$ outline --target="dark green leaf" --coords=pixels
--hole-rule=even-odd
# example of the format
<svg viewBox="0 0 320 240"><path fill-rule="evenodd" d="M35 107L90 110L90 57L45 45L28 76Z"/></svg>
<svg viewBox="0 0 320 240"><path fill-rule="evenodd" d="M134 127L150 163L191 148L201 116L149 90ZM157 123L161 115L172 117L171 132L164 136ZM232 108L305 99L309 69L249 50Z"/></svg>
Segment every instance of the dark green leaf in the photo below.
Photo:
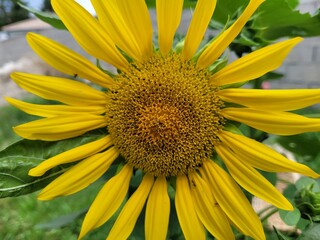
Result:
<svg viewBox="0 0 320 240"><path fill-rule="evenodd" d="M38 190L42 188L58 176L67 170L65 166L58 167L51 170L41 177L32 177L28 175L29 170L45 160L60 153L86 143L90 142L99 138L105 134L101 131L95 131L79 137L55 142L34 141L26 140L21 140L11 145L0 152L0 198L10 197L14 197L30 193Z"/></svg>
<svg viewBox="0 0 320 240"><path fill-rule="evenodd" d="M248 4L249 0L224 0L222 1L217 1L217 3L215 11L213 15L213 19L216 21L220 22L223 24L227 23L228 19L230 16L234 16L239 10L240 9L244 9L244 7Z"/></svg>
<svg viewBox="0 0 320 240"><path fill-rule="evenodd" d="M278 228L277 230L273 225L273 228L277 236L277 239L280 240L289 240L289 238L288 238L279 231L278 232Z"/></svg>
<svg viewBox="0 0 320 240"><path fill-rule="evenodd" d="M260 171L260 172L268 181L274 185L277 183L278 179L277 174L273 172L268 172Z"/></svg>
<svg viewBox="0 0 320 240"><path fill-rule="evenodd" d="M279 210L279 214L281 218L287 225L292 226L296 225L300 219L301 218L301 214L299 210L296 208L295 207L293 211L291 211Z"/></svg>
<svg viewBox="0 0 320 240"><path fill-rule="evenodd" d="M283 77L285 75L280 73L274 72L268 72L268 73L264 75L261 77L260 78L261 81L264 81L277 80Z"/></svg>
<svg viewBox="0 0 320 240"><path fill-rule="evenodd" d="M268 39L277 39L282 37L299 36L307 37L308 36L315 36L320 35L320 11L315 16L311 16L308 12L303 14L298 11L291 8L297 4L293 1L277 0L269 0L264 2L256 13L257 17L255 17L253 23L252 28L259 30L257 35L261 38Z"/></svg>
<svg viewBox="0 0 320 240"><path fill-rule="evenodd" d="M274 137L269 140L277 143L294 154L297 161L306 164L311 167L316 171L320 171L320 164L319 166L320 158L319 148L320 146L320 133L304 133L299 135L287 136L280 136Z"/></svg>
<svg viewBox="0 0 320 240"><path fill-rule="evenodd" d="M320 224L318 223L312 223L314 224L310 224L310 226L304 231L303 232L298 239L301 240L319 240L320 238Z"/></svg>
<svg viewBox="0 0 320 240"><path fill-rule="evenodd" d="M303 36L303 37L320 35L320 10L313 17L308 13L301 13L295 9L300 1L296 0L267 0L257 10L249 23L247 23L245 29L249 30L252 34L247 40L239 38L237 40L246 44L260 43L263 45L264 42L277 39L283 37ZM213 20L219 22L223 25L227 23L229 17L231 17L231 23L239 16L249 1L247 0L226 0L222 1L218 1L216 9L213 16ZM215 26L219 26L219 24L215 24Z"/></svg>
<svg viewBox="0 0 320 240"><path fill-rule="evenodd" d="M57 15L51 12L45 12L39 11L33 8L28 7L20 3L18 3L21 7L32 13L37 17L43 21L49 24L55 28L58 29L63 30L67 30L67 29L63 23L57 16Z"/></svg>

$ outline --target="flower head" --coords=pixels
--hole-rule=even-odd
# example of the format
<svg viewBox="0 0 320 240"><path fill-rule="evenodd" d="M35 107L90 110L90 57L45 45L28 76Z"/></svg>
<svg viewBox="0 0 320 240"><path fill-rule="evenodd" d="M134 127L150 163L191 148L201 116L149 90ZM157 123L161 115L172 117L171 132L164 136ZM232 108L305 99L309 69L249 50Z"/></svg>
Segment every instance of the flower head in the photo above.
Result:
<svg viewBox="0 0 320 240"><path fill-rule="evenodd" d="M60 105L38 105L7 98L10 103L26 112L43 118L14 128L15 132L24 138L54 141L76 137L95 129L107 129L107 134L98 140L79 146L46 160L28 173L32 176L40 176L53 167L70 162L80 161L44 188L38 198L44 200L78 192L103 175L117 159L122 162L116 175L106 182L89 209L82 226L80 238L93 229L99 227L111 218L125 200L133 173L139 171L143 173L142 182L125 203L106 239L128 239L143 208L146 204L145 223L145 239L166 239L171 205L174 201L177 216L185 239L205 239L205 229L219 239L234 239L231 224L247 235L259 240L265 238L261 223L238 184L254 195L267 201L279 208L290 210L293 206L256 169L274 172L291 171L314 177L320 176L306 166L289 160L265 145L244 136L239 131L230 127L230 122L235 121L272 134L287 135L320 130L320 120L307 118L290 112L319 102L320 90L260 90L235 88L233 84L255 79L279 67L288 53L302 39L298 37L265 47L237 60L216 72L212 71L212 66L236 36L263 0L251 0L239 19L203 48L198 49L216 5L216 0L198 0L182 49L172 48L174 35L180 22L183 0L156 0L159 49L155 49L152 40L152 25L147 7L144 0L92 0L99 19L92 16L73 0L52 0L53 8L82 48L97 59L107 62L119 70L117 75L107 74L80 55L52 40L33 33L27 34L27 40L35 52L47 62L60 71L70 75L76 75L102 87L102 91L75 80L22 73L13 73L12 78L18 85L30 92L46 99L58 101ZM170 202L168 185L176 191ZM216 161L218 155L228 171Z"/></svg>

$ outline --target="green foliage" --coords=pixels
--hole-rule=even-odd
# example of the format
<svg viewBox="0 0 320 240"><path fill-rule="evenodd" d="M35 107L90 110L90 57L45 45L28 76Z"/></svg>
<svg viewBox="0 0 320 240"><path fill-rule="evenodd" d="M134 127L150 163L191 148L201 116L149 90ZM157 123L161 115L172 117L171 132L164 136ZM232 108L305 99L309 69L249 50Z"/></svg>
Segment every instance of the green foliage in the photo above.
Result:
<svg viewBox="0 0 320 240"><path fill-rule="evenodd" d="M256 14L258 16L253 20L252 28L257 31L257 37L264 39L271 39L269 40L277 39L283 37L288 37L300 36L305 37L316 36L320 35L320 12L316 13L316 15L312 16L308 13L303 14L296 10L293 10L287 1L269 0L265 1L259 10Z"/></svg>
<svg viewBox="0 0 320 240"><path fill-rule="evenodd" d="M41 10L45 12L53 12L53 9L51 4L51 0L45 0L43 1L43 5L41 9Z"/></svg>
<svg viewBox="0 0 320 240"><path fill-rule="evenodd" d="M184 4L183 6L184 8L188 8L195 7L196 3L197 0L184 0ZM147 4L149 8L155 8L156 6L156 0L146 0L146 4Z"/></svg>
<svg viewBox="0 0 320 240"><path fill-rule="evenodd" d="M314 181L307 179L309 178L302 178L299 182L303 181L303 183L297 184L298 191L295 194L294 201L296 205L302 213L304 218L312 220L314 222L320 222L320 197L319 186L317 182L313 180Z"/></svg>
<svg viewBox="0 0 320 240"><path fill-rule="evenodd" d="M17 142L0 152L0 197L9 197L27 194L42 188L60 174L67 170L70 165L60 166L53 169L41 178L34 178L27 175L28 171L46 159L66 150L101 137L102 132L93 132L83 136L58 142L47 142L22 140ZM307 13L302 14L295 10L299 2L298 0L266 0L231 45L231 49L239 56L264 46L277 38L296 36L315 36L320 35L320 12L313 16ZM306 240L319 239L320 227L318 223L318 211L319 189L318 182L309 178L302 178L295 184L289 184L283 194L295 205L294 212L279 211L281 217L286 224L295 226L303 232L298 239ZM42 218L33 229L50 231L54 230L61 232L52 238L45 234L38 238L31 234L20 239L63 239L75 239L80 227L81 220L90 202L86 198L93 199L95 194L87 193L80 197L75 197L69 202L62 201L55 205L55 201L50 201L51 211L55 213L55 208L65 208L81 201L85 203L83 207L68 211L68 215L61 213L48 221ZM288 137L273 137L268 138L268 143L277 143L287 150L291 151L299 162L310 166L320 173L320 156L319 152L320 140L320 133L307 133ZM239 17L249 0L219 0L211 24L212 28L222 29L229 26ZM25 9L29 11L44 21L59 29L67 29L56 15L35 10L21 5ZM181 239L182 234L175 211L174 202L171 198L170 222L168 236L173 239ZM112 226L117 214L114 215L101 229L94 231L84 239L101 239L105 237ZM134 230L132 239L144 239L144 218L142 213ZM259 131L253 131L249 128L245 128L246 134L260 141L269 136ZM263 80L278 79L283 75L275 73L270 73L256 81L255 88L260 88ZM292 239L289 234L274 228L270 239ZM131 181L130 194L141 181L142 175L141 171L136 171ZM36 200L25 211L23 218L28 220L29 215L36 219L41 217L34 214ZM212 73L219 70L227 64L227 58L222 58L210 69ZM275 173L262 173L273 185L279 180ZM5 220L0 218L0 239L16 238L18 231L14 235L8 236L1 235L1 225L5 225ZM184 7L195 7L196 1L189 0L184 2ZM155 0L146 0L149 7L155 7ZM104 177L109 178L116 171L115 167ZM170 185L170 195L173 199L174 191ZM15 200L24 199L29 196L15 198ZM8 199L1 199L0 204ZM244 239L241 235L236 239ZM95 185L95 192L99 188ZM308 221L303 219L307 215ZM67 227L70 231L64 232ZM229 130L234 128L229 126ZM212 239L209 235L207 239Z"/></svg>
<svg viewBox="0 0 320 240"><path fill-rule="evenodd" d="M282 147L293 153L297 161L307 165L315 170L315 171L320 172L320 154L319 150L320 142L320 133L304 133L299 135L287 136L273 136L268 139L268 143L277 143Z"/></svg>
<svg viewBox="0 0 320 240"><path fill-rule="evenodd" d="M1 27L8 24L23 20L29 18L29 13L19 5L19 1L17 0L0 0L0 27ZM24 4L23 1L20 1L20 2Z"/></svg>
<svg viewBox="0 0 320 240"><path fill-rule="evenodd" d="M62 197L48 201L41 201L37 200L37 193L34 193L14 198L0 199L0 206L1 210L0 219L0 239L15 240L58 240L76 240L78 236L85 211L94 199L98 191L104 183L104 181L98 181L83 190L73 195ZM84 239L88 240L93 239L105 239L106 235L106 227L104 224L101 228L90 233ZM64 222L60 222L60 227L58 220L62 220Z"/></svg>
<svg viewBox="0 0 320 240"><path fill-rule="evenodd" d="M57 15L51 12L46 12L35 10L37 9L30 8L23 4L19 4L21 7L33 14L44 22L48 23L49 24L55 28L58 29L62 30L66 30L66 28L62 21L57 17Z"/></svg>
<svg viewBox="0 0 320 240"><path fill-rule="evenodd" d="M273 226L273 228L276 234L278 240L287 240L290 238L288 238L277 229Z"/></svg>
<svg viewBox="0 0 320 240"><path fill-rule="evenodd" d="M40 177L32 177L28 175L29 170L39 164L43 161L51 157L80 145L90 142L99 138L104 134L100 131L95 131L79 137L55 142L34 141L26 140L21 140L13 144L0 152L0 198L18 196L30 193L38 190L42 188L62 173L68 169L64 166L60 166L51 170L46 174Z"/></svg>
<svg viewBox="0 0 320 240"><path fill-rule="evenodd" d="M320 224L318 223L313 223L315 224L310 224L308 228L299 236L298 240L319 240L320 238Z"/></svg>
<svg viewBox="0 0 320 240"><path fill-rule="evenodd" d="M296 225L300 219L301 215L300 211L296 208L295 207L293 211L289 211L279 210L279 213L281 218L287 225L292 226Z"/></svg>
<svg viewBox="0 0 320 240"><path fill-rule="evenodd" d="M260 48L279 38L299 36L305 37L316 36L320 36L320 10L313 17L308 13L303 14L296 10L295 9L300 1L296 0L267 0L259 7L255 13L242 30L238 37L233 42L229 48L240 57L244 53L249 53L255 49ZM212 19L211 27L221 30L225 25L230 26L241 14L249 1L247 0L225 0L223 1L218 1L217 6Z"/></svg>

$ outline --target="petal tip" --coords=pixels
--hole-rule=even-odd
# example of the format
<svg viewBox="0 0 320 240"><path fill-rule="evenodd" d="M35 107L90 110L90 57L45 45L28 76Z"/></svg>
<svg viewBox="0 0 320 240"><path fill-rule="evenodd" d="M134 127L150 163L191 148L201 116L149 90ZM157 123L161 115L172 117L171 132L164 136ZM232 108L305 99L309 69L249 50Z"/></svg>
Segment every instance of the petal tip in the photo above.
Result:
<svg viewBox="0 0 320 240"><path fill-rule="evenodd" d="M42 176L44 173L43 172L38 170L36 166L35 168L30 169L28 173L29 176L38 177Z"/></svg>

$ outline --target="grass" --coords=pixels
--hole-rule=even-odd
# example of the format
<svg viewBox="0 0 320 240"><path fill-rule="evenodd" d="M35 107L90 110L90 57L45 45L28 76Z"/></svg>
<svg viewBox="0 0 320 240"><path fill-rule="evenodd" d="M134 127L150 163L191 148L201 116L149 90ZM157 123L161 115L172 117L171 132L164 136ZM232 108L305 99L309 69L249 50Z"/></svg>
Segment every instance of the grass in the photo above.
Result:
<svg viewBox="0 0 320 240"><path fill-rule="evenodd" d="M97 190L101 187L102 181L99 181L90 187L74 195L59 198L49 201L38 201L36 198L37 193L32 194L15 198L0 199L0 206L1 210L0 219L0 239L5 240L40 240L44 239L49 240L76 240L79 233L82 220L84 215L83 214L78 218L72 219L62 227L58 226L71 214L81 211L85 211L93 200L97 193ZM106 235L103 228L89 235L84 239L95 239L99 235L99 239L104 239ZM40 224L43 224L42 229ZM61 220L54 220L58 218Z"/></svg>

